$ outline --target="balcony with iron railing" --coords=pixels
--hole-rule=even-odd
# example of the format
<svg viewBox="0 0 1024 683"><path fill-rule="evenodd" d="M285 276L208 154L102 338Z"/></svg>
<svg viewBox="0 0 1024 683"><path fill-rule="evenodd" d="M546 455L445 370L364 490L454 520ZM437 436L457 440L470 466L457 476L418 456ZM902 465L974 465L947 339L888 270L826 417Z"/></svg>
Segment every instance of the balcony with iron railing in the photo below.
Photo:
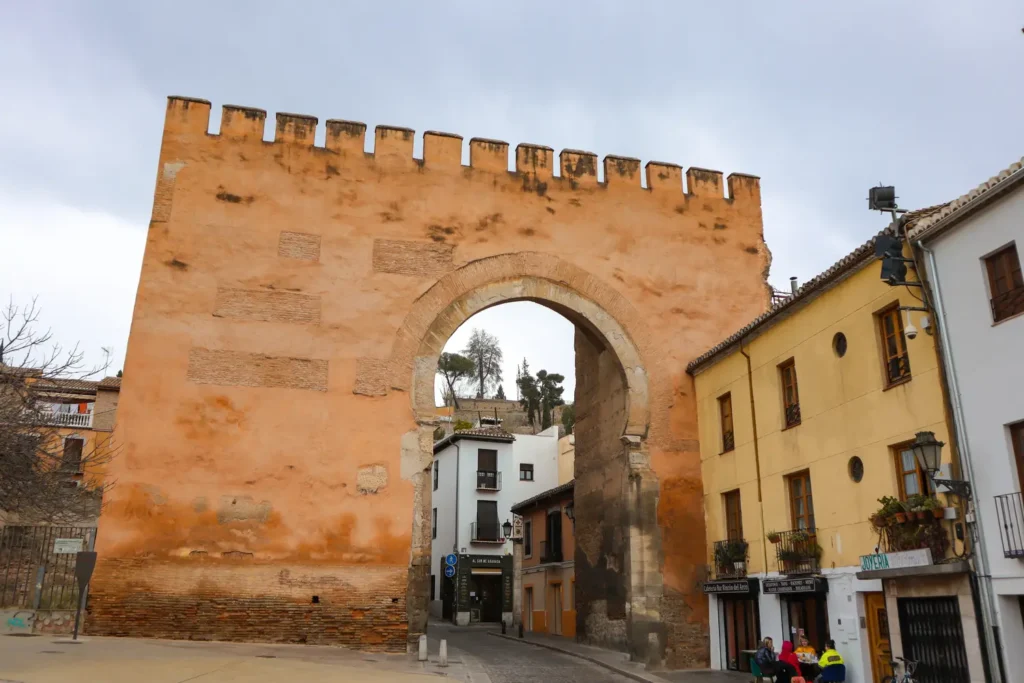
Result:
<svg viewBox="0 0 1024 683"><path fill-rule="evenodd" d="M1022 494L1018 492L994 497L1004 556L1008 558L1024 559L1024 503L1022 503Z"/></svg>
<svg viewBox="0 0 1024 683"><path fill-rule="evenodd" d="M742 539L716 541L713 545L713 551L712 580L745 578L747 575L748 543Z"/></svg>
<svg viewBox="0 0 1024 683"><path fill-rule="evenodd" d="M1005 319L1024 312L1024 287L1016 287L991 298L991 305L994 322L999 322Z"/></svg>
<svg viewBox="0 0 1024 683"><path fill-rule="evenodd" d="M908 354L904 354L890 358L887 365L887 380L889 385L899 383L909 379L911 375Z"/></svg>
<svg viewBox="0 0 1024 683"><path fill-rule="evenodd" d="M820 559L822 550L816 539L816 532L812 530L794 530L775 533L769 536L769 540L775 544L779 571L783 574L792 575L817 573L820 569Z"/></svg>
<svg viewBox="0 0 1024 683"><path fill-rule="evenodd" d="M489 523L471 522L471 543L484 543L503 544L507 540L503 537L501 525L497 523Z"/></svg>
<svg viewBox="0 0 1024 683"><path fill-rule="evenodd" d="M797 426L801 423L801 415L799 402L785 406L784 414L786 428Z"/></svg>
<svg viewBox="0 0 1024 683"><path fill-rule="evenodd" d="M733 430L723 431L722 437L723 443L723 453L729 452L735 449L735 439Z"/></svg>
<svg viewBox="0 0 1024 683"><path fill-rule="evenodd" d="M482 471L477 471L477 490L496 491L501 490L501 473L493 471Z"/></svg>
<svg viewBox="0 0 1024 683"><path fill-rule="evenodd" d="M554 563L563 561L563 552L560 544L553 544L549 541L540 541L540 549L541 553L540 558L540 563Z"/></svg>
<svg viewBox="0 0 1024 683"><path fill-rule="evenodd" d="M26 411L26 415L35 422L40 425L74 428L82 428L91 429L93 424L93 412L82 413L74 412L59 412L47 410L37 410L35 411Z"/></svg>

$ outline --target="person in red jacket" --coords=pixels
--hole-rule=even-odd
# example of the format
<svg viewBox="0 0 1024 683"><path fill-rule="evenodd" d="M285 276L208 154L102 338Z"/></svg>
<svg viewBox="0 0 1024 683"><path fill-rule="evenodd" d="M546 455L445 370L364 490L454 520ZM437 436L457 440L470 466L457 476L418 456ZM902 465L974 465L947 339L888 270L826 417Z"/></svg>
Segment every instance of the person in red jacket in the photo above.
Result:
<svg viewBox="0 0 1024 683"><path fill-rule="evenodd" d="M778 658L780 662L784 662L792 666L796 672L800 672L800 661L795 653L793 644L790 640L783 641L781 652Z"/></svg>

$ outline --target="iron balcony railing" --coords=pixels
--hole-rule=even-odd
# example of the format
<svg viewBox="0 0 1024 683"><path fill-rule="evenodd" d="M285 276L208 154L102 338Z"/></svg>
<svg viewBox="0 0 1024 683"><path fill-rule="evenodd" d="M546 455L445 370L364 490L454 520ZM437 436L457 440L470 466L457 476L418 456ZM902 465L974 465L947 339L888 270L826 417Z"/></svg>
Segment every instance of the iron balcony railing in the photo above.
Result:
<svg viewBox="0 0 1024 683"><path fill-rule="evenodd" d="M818 572L820 568L821 547L817 544L815 530L793 530L778 533L779 538L776 544L777 559L780 573L787 574L809 574Z"/></svg>
<svg viewBox="0 0 1024 683"><path fill-rule="evenodd" d="M888 378L888 383L893 384L911 376L908 354L893 357L889 360L887 368Z"/></svg>
<svg viewBox="0 0 1024 683"><path fill-rule="evenodd" d="M713 548L713 557L714 561L712 566L715 579L745 578L747 574L748 544L744 539L736 539L732 540L715 541Z"/></svg>
<svg viewBox="0 0 1024 683"><path fill-rule="evenodd" d="M562 562L563 560L562 546L553 544L548 541L541 541L540 544L541 555L540 560L541 563L549 563Z"/></svg>
<svg viewBox="0 0 1024 683"><path fill-rule="evenodd" d="M496 523L489 523L471 522L471 542L478 543L504 543L505 539L502 534L501 525Z"/></svg>
<svg viewBox="0 0 1024 683"><path fill-rule="evenodd" d="M493 471L477 471L477 490L486 490L497 491L501 490L501 473Z"/></svg>
<svg viewBox="0 0 1024 683"><path fill-rule="evenodd" d="M723 452L728 452L733 450L735 446L734 432L731 430L723 432Z"/></svg>
<svg viewBox="0 0 1024 683"><path fill-rule="evenodd" d="M1024 504L1022 504L1022 494L1018 492L994 497L1004 556L1008 558L1024 559Z"/></svg>
<svg viewBox="0 0 1024 683"><path fill-rule="evenodd" d="M801 423L801 416L799 402L785 407L785 423L786 427L790 427L798 425Z"/></svg>
<svg viewBox="0 0 1024 683"><path fill-rule="evenodd" d="M1024 312L1024 287L1017 287L996 296L991 299L991 304L994 322L998 322L1017 314Z"/></svg>

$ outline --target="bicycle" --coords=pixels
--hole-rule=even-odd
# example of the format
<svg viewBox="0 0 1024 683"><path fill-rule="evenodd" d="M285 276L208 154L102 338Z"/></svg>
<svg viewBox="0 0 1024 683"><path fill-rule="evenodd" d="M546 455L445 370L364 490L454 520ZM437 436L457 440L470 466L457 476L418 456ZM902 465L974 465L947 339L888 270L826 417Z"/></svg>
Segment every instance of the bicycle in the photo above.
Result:
<svg viewBox="0 0 1024 683"><path fill-rule="evenodd" d="M886 680L886 683L916 683L912 677L917 668L918 662L907 660L901 657L896 657L896 661L890 662L893 673L892 677ZM904 672L901 678L897 673L896 669L902 665Z"/></svg>

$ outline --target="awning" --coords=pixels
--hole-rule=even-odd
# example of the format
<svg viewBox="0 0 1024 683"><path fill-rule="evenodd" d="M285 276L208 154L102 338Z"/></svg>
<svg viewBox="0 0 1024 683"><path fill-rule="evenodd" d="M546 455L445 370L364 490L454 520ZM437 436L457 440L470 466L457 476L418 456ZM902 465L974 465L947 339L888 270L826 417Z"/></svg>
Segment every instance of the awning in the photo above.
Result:
<svg viewBox="0 0 1024 683"><path fill-rule="evenodd" d="M496 575L500 576L502 573L502 569L486 568L471 568L471 575Z"/></svg>
<svg viewBox="0 0 1024 683"><path fill-rule="evenodd" d="M828 580L823 577L800 577L798 578L781 578L765 579L762 584L764 594L770 594L819 593L823 594L828 592Z"/></svg>

